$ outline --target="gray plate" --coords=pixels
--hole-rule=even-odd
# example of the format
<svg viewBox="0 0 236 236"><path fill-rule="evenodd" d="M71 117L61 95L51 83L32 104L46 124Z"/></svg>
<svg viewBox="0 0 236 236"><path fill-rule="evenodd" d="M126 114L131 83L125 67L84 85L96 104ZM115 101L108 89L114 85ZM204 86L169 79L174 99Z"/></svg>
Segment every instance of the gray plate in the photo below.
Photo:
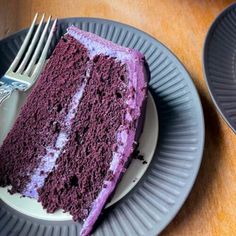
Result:
<svg viewBox="0 0 236 236"><path fill-rule="evenodd" d="M210 28L205 41L203 59L204 70L205 74L205 78L207 82L210 93L215 105L222 116L227 123L232 129L236 134L236 5L235 3L224 10L215 20Z"/></svg>
<svg viewBox="0 0 236 236"><path fill-rule="evenodd" d="M60 20L55 39L52 44L51 51L60 37L69 25L73 24L84 30L90 31L124 46L138 49L145 55L151 71L151 79L149 83L149 88L155 100L158 110L160 130L159 139L154 157L144 176L135 187L124 198L104 212L103 218L99 223L92 235L105 235L109 236L113 235L122 236L145 235L149 236L159 234L174 217L184 202L192 187L200 166L204 142L204 122L201 104L198 95L190 77L182 65L172 53L158 41L145 33L129 26L108 20L88 18L70 18ZM23 236L28 235L49 236L76 236L82 225L71 221L53 222L40 220L35 218L31 218L16 211L1 202L0 207L0 235L18 235ZM26 29L4 39L0 43L0 74L4 73L13 59L26 34Z"/></svg>

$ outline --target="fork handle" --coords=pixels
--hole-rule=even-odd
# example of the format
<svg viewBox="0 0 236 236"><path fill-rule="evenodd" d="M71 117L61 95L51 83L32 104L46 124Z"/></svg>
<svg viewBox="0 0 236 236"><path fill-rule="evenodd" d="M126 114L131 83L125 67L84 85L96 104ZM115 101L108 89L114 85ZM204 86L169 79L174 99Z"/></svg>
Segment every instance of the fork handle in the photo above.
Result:
<svg viewBox="0 0 236 236"><path fill-rule="evenodd" d="M4 100L5 101L8 97L9 98L12 93L14 89L15 88L11 85L7 84L2 84L4 85L0 85L0 106Z"/></svg>

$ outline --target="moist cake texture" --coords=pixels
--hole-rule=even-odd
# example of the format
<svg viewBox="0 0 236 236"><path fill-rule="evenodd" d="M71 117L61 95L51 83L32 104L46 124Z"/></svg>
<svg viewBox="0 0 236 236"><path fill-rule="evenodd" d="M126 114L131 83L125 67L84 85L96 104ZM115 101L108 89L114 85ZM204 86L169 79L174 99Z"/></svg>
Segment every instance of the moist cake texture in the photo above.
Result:
<svg viewBox="0 0 236 236"><path fill-rule="evenodd" d="M80 234L84 236L89 235L98 217L115 188L136 145L142 130L147 94L147 75L144 57L138 51L119 46L109 41L103 39L91 33L81 31L72 25L60 40L41 75L21 111L13 127L4 141L0 149L0 186L4 187L11 185L10 193L20 193L25 196L37 199L48 212L52 213L60 208L72 215L74 220L83 222L83 227Z"/></svg>

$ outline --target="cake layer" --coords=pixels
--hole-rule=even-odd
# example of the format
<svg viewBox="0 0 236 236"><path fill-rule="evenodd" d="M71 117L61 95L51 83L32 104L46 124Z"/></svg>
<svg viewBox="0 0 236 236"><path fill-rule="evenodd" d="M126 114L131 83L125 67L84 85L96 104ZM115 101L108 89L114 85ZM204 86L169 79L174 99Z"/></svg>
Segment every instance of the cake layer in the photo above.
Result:
<svg viewBox="0 0 236 236"><path fill-rule="evenodd" d="M116 45L93 34L82 31L73 26L68 29L68 33L60 40L44 70L22 109L17 120L0 149L0 186L12 185L11 192L19 192L26 196L38 199L49 212L53 212L59 208L71 213L74 220L84 221L81 235L88 235L117 184L120 177L125 170L125 166L135 147L141 133L146 102L147 92L147 75L143 57L139 52Z"/></svg>

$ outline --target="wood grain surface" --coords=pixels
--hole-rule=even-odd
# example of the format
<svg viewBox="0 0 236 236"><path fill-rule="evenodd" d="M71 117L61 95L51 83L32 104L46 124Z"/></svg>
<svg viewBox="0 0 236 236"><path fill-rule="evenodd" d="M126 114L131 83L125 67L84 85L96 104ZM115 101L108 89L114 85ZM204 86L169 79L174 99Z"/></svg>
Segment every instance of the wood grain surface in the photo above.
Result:
<svg viewBox="0 0 236 236"><path fill-rule="evenodd" d="M98 0L94 1L80 0L0 0L0 38L5 37L13 32L23 28L29 26L33 17L36 12L43 13L59 18L81 16L95 17L111 19L134 26L148 33L156 38L163 43L175 53L185 66L189 72L199 92L204 109L206 126L206 140L203 160L198 177L190 195L182 208L170 225L162 232L162 236L178 235L185 236L191 235L196 236L204 235L208 236L213 235L236 235L236 137L217 112L211 100L203 77L202 68L202 53L204 40L207 30L217 15L228 5L234 1L226 0L218 0L214 1L206 0L142 0Z"/></svg>

